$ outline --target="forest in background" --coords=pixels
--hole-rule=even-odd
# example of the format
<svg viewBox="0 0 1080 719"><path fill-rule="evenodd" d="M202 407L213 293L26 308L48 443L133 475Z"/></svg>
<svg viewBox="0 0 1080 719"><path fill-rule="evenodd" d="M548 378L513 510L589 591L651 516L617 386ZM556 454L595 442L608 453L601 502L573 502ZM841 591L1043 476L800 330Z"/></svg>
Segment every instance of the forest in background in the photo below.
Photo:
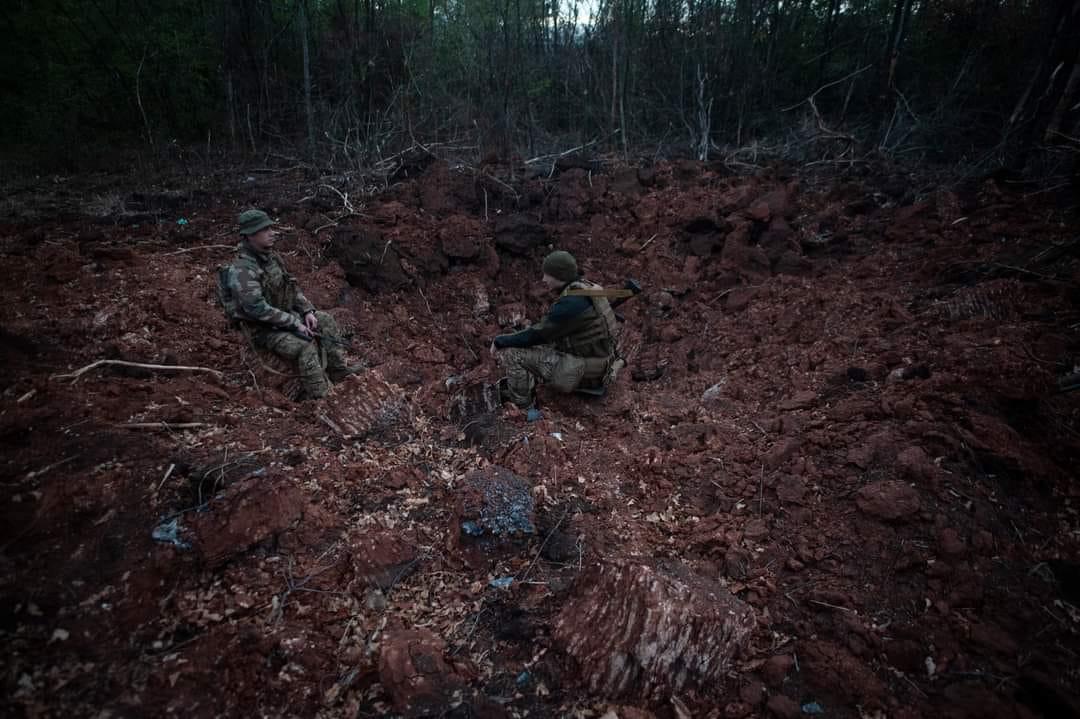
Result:
<svg viewBox="0 0 1080 719"><path fill-rule="evenodd" d="M877 151L899 160L951 163L978 174L1004 167L1047 175L1076 173L1080 150L1080 2L1074 0L429 0L15 0L0 11L6 41L0 46L1 146L11 168L102 169L118 159L205 161L288 155L338 169L369 167L403 148L440 143L490 158L527 157L583 145L626 155L739 159L740 152L769 154L796 160L849 159Z"/></svg>

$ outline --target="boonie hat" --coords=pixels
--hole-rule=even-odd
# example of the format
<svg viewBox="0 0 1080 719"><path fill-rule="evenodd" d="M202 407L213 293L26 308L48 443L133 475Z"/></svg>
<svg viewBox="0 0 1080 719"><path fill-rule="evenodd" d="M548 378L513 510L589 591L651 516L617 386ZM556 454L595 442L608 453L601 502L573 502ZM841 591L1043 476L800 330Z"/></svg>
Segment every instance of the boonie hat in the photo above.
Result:
<svg viewBox="0 0 1080 719"><path fill-rule="evenodd" d="M254 234L274 224L267 214L260 210L253 209L242 212L238 217L239 233L246 236Z"/></svg>

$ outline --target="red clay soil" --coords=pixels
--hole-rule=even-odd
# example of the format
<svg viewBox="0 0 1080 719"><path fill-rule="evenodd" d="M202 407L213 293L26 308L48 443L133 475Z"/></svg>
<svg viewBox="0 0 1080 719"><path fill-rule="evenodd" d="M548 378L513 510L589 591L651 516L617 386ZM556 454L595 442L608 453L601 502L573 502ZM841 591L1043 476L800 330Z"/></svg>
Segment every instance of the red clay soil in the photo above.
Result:
<svg viewBox="0 0 1080 719"><path fill-rule="evenodd" d="M258 174L216 191L105 191L86 178L11 189L0 235L0 445L3 449L0 618L5 716L321 716L832 717L1062 717L1080 714L1080 529L1075 468L1080 444L1080 393L1057 392L1080 352L1077 212L1036 189L980 183L954 191L920 188L894 170L830 181L771 172L744 178L693 163L539 172L436 162L345 211L341 197L290 174ZM540 393L541 420L485 403L479 387L498 378L488 341L547 308L538 263L553 246L574 252L589 279L612 286L636 277L646 291L620 308L627 367L605 399ZM313 303L332 312L351 338L350 356L370 368L319 402L293 403L288 368L258 357L224 320L213 291L215 268L230 257L235 214L248 206L264 207L282 222L280 249ZM534 530L473 544L462 528L488 484L516 474L499 501L523 503ZM666 636L652 665L639 664L602 604L636 588L663 594L663 607L624 607L638 631ZM715 606L750 607L708 668L694 655L724 619ZM216 372L100 365L73 379L61 377L100 359L206 368ZM586 578L603 566L609 590L590 594ZM674 602L694 636L663 623ZM629 685L610 683L616 659Z"/></svg>

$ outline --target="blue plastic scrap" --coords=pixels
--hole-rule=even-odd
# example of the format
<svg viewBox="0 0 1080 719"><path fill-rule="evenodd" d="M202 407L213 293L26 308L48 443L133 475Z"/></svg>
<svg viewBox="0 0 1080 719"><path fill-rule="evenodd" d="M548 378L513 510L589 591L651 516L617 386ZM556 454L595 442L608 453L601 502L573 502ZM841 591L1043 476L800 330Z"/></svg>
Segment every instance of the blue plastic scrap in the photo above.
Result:
<svg viewBox="0 0 1080 719"><path fill-rule="evenodd" d="M482 535L484 530L475 522L471 521L464 521L461 526L462 532L470 536L478 536Z"/></svg>
<svg viewBox="0 0 1080 719"><path fill-rule="evenodd" d="M180 532L179 519L174 517L173 520L160 524L152 530L152 537L155 541L172 544L181 549L190 549L191 545L179 537Z"/></svg>
<svg viewBox="0 0 1080 719"><path fill-rule="evenodd" d="M824 714L824 709L818 702L810 702L802 705L801 708L802 713L809 715L819 715Z"/></svg>
<svg viewBox="0 0 1080 719"><path fill-rule="evenodd" d="M493 579L488 582L490 586L497 589L505 589L511 586L515 578L509 576Z"/></svg>
<svg viewBox="0 0 1080 719"><path fill-rule="evenodd" d="M176 222L177 225L182 226L186 225L190 222L185 218L181 217Z"/></svg>
<svg viewBox="0 0 1080 719"><path fill-rule="evenodd" d="M524 687L530 682L531 678L531 674L527 671L522 671L518 676L515 681L516 685L519 687Z"/></svg>
<svg viewBox="0 0 1080 719"><path fill-rule="evenodd" d="M543 418L543 414L542 411L536 408L528 408L526 415L526 420L529 422L534 422L539 420Z"/></svg>

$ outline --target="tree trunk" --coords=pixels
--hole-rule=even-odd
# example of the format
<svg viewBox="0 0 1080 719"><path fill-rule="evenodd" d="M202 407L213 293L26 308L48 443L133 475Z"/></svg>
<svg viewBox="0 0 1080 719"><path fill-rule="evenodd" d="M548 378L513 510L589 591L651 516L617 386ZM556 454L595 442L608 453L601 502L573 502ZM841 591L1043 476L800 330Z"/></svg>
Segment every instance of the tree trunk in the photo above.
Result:
<svg viewBox="0 0 1080 719"><path fill-rule="evenodd" d="M1043 139L1049 127L1055 111L1064 96L1080 53L1080 0L1058 0L1046 53L1016 107L1006 127L1006 136L1016 134L1018 138L1009 165L1012 169L1020 171L1024 169L1037 142Z"/></svg>
<svg viewBox="0 0 1080 719"><path fill-rule="evenodd" d="M310 67L310 59L308 21L305 5L305 0L301 0L298 4L299 31L301 35L305 113L307 136L307 151L309 160L313 160L315 152L315 139L314 114L311 95L312 85Z"/></svg>

